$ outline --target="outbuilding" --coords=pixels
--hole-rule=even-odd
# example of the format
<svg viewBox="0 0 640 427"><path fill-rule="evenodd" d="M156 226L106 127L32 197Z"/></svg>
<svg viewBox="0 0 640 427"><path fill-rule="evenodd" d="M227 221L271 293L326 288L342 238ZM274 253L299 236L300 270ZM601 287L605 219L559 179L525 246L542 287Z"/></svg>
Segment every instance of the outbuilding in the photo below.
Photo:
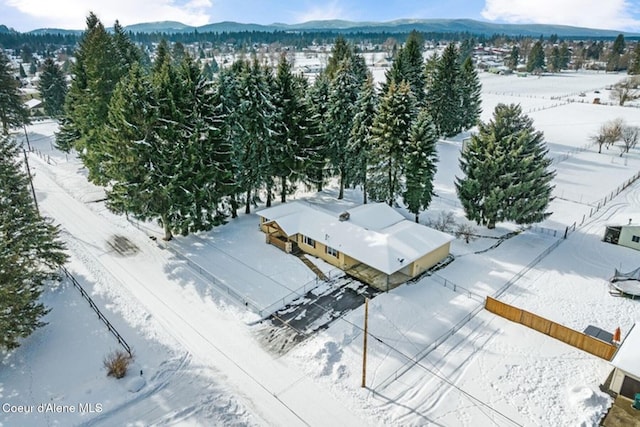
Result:
<svg viewBox="0 0 640 427"><path fill-rule="evenodd" d="M604 241L610 243L628 247L633 249L640 250L640 224L634 224L631 219L627 225L615 225L607 226L605 232Z"/></svg>
<svg viewBox="0 0 640 427"><path fill-rule="evenodd" d="M640 328L635 324L623 340L611 361L614 370L610 386L610 390L620 395L633 400L636 394L640 392Z"/></svg>

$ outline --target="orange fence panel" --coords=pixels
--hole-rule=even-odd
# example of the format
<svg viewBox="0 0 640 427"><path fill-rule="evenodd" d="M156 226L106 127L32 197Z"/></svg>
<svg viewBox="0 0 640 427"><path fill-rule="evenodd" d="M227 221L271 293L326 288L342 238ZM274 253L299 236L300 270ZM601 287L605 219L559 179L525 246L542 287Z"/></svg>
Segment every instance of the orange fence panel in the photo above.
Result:
<svg viewBox="0 0 640 427"><path fill-rule="evenodd" d="M601 358L607 360L611 360L617 348L616 346L605 342L542 317L510 305L487 296L485 303L485 309L497 315L543 333L568 344Z"/></svg>

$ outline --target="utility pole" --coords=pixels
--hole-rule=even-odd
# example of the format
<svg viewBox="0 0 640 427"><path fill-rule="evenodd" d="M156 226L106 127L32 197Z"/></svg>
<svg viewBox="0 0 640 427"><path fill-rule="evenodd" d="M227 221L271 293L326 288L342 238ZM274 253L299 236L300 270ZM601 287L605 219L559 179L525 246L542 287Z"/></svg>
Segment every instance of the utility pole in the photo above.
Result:
<svg viewBox="0 0 640 427"><path fill-rule="evenodd" d="M31 151L30 140L29 142L28 134L26 128L26 126L27 125L23 124L23 128L25 136L29 151Z"/></svg>
<svg viewBox="0 0 640 427"><path fill-rule="evenodd" d="M39 215L39 209L35 191L33 183L33 181L29 166L27 154L24 148L23 147L23 152L26 166L28 174L30 186L31 186L32 193L35 206L38 213Z"/></svg>
<svg viewBox="0 0 640 427"><path fill-rule="evenodd" d="M362 382L361 386L362 388L366 387L366 362L367 348L368 326L368 308L369 298L365 298L364 328L363 349L363 359L362 378Z"/></svg>

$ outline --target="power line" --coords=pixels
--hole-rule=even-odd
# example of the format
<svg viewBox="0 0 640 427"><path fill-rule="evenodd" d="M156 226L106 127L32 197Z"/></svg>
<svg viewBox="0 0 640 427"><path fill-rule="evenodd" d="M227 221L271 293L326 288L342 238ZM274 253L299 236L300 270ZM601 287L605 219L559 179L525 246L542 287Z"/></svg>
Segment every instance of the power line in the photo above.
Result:
<svg viewBox="0 0 640 427"><path fill-rule="evenodd" d="M420 361L416 361L410 356L392 345L387 343L383 340L370 332L366 332L369 336L399 355L411 362L445 383L462 394L473 402L476 408L478 404L503 418L514 425L518 426L522 426L522 425L508 416L456 385L442 374L431 369ZM364 331L362 327L342 317L337 318L343 321L364 333ZM328 309L314 301L311 304L319 308L327 313L330 313ZM280 318L279 320L285 325L297 332L299 332L299 330ZM478 410L479 410L495 423L495 421L478 406Z"/></svg>

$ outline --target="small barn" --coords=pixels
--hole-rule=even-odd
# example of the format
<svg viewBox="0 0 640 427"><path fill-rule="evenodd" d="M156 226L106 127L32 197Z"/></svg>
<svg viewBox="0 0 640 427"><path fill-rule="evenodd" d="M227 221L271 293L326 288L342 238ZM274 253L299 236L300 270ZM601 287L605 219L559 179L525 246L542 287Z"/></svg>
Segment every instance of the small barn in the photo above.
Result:
<svg viewBox="0 0 640 427"><path fill-rule="evenodd" d="M610 386L610 390L620 395L633 400L636 393L640 393L640 328L635 323L622 342L610 363L614 366L614 370Z"/></svg>
<svg viewBox="0 0 640 427"><path fill-rule="evenodd" d="M640 250L640 224L635 224L630 220L628 225L615 225L607 226L605 231L604 240L606 242L623 246L638 250Z"/></svg>
<svg viewBox="0 0 640 427"><path fill-rule="evenodd" d="M298 250L317 257L378 289L386 291L419 275L448 257L452 236L405 219L399 212L383 203L367 204L336 213L304 202L290 202L259 211L261 229L266 235L266 241L288 252Z"/></svg>

